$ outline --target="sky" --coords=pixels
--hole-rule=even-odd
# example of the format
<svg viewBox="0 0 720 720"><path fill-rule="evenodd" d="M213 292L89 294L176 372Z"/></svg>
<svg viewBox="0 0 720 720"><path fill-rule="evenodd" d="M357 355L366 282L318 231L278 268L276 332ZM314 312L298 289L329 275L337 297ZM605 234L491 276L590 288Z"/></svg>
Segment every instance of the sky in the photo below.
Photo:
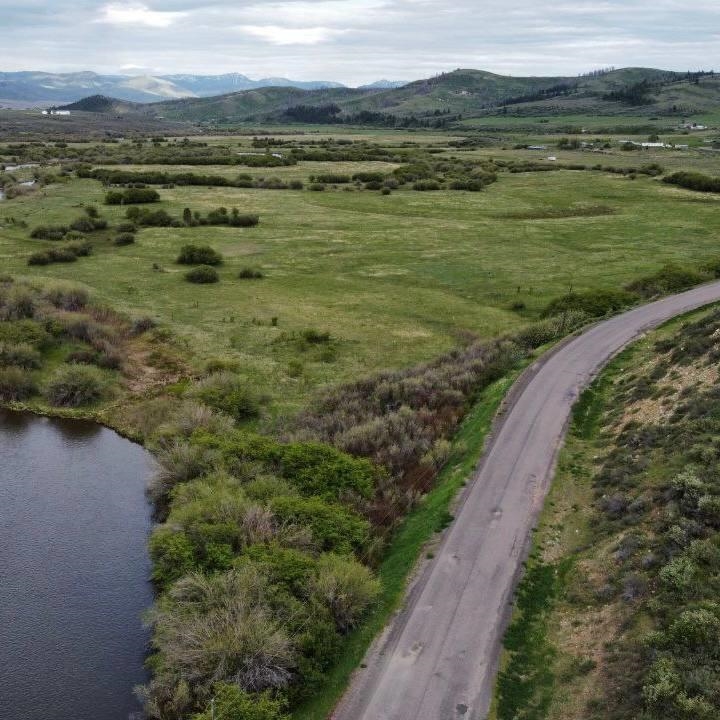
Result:
<svg viewBox="0 0 720 720"><path fill-rule="evenodd" d="M380 79L412 80L459 68L472 68L513 75L572 75L606 67L643 66L677 70L720 69L720 0L615 0L539 2L535 0L221 0L153 0L105 2L101 0L71 0L63 3L44 0L0 0L0 71L33 70L60 72L91 70L102 73L141 74L215 74L238 71L253 78L284 77L300 80L330 80L356 85Z"/></svg>

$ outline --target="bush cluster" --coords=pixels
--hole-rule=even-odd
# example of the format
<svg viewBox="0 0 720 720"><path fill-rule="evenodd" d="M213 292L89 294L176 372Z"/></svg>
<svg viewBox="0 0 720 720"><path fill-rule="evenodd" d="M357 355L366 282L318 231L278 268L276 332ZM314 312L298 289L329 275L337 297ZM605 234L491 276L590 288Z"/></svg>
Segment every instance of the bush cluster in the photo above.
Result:
<svg viewBox="0 0 720 720"><path fill-rule="evenodd" d="M663 182L688 189L704 192L709 192L716 193L720 192L720 178L708 176L701 173L684 171L686 172L677 172L663 178Z"/></svg>
<svg viewBox="0 0 720 720"><path fill-rule="evenodd" d="M105 196L105 203L109 205L124 205L154 203L160 201L160 194L155 190L150 188L134 187L123 190L115 190L107 192Z"/></svg>
<svg viewBox="0 0 720 720"><path fill-rule="evenodd" d="M28 258L28 265L42 266L55 263L60 263L75 262L80 257L84 257L90 255L92 251L92 245L86 241L84 242L70 242L66 243L62 246L32 253Z"/></svg>
<svg viewBox="0 0 720 720"><path fill-rule="evenodd" d="M184 275L186 281L196 284L211 284L219 282L219 275L216 269L209 265L200 265L187 271Z"/></svg>
<svg viewBox="0 0 720 720"><path fill-rule="evenodd" d="M189 244L182 247L180 252L176 260L176 263L192 265L196 264L207 265L221 265L223 261L222 255L211 247L206 245L197 245Z"/></svg>

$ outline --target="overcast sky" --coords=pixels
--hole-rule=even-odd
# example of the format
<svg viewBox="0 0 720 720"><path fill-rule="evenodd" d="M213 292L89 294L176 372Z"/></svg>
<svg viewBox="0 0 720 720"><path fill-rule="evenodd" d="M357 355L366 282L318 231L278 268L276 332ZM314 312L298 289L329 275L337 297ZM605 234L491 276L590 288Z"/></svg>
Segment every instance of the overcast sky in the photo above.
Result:
<svg viewBox="0 0 720 720"><path fill-rule="evenodd" d="M332 80L354 85L382 78L410 80L461 67L518 75L574 74L607 66L649 66L670 69L720 69L720 0L616 0L540 2L533 0L251 0L204 2L197 0L145 0L136 2L0 0L0 71L28 69L59 72L89 69L105 73L169 74L180 73L212 74L237 71L255 78L272 76Z"/></svg>

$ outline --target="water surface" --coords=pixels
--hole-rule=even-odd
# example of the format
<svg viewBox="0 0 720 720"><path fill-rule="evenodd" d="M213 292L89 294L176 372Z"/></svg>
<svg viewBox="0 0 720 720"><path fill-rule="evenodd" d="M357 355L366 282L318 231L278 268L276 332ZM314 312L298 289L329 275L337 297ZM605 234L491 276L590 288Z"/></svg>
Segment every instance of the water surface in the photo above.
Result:
<svg viewBox="0 0 720 720"><path fill-rule="evenodd" d="M148 636L139 616L152 602L146 542L152 518L143 492L151 469L150 456L140 447L95 424L42 418L0 410L0 718L24 720L126 720L140 709L132 691L134 686L147 680L143 665Z"/></svg>

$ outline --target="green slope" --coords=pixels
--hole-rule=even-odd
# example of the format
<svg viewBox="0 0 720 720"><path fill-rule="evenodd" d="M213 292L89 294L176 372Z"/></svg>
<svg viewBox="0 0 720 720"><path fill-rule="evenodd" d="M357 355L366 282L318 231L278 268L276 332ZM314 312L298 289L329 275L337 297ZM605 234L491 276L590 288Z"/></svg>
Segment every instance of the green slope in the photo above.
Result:
<svg viewBox="0 0 720 720"><path fill-rule="evenodd" d="M525 116L592 113L609 115L626 114L689 114L714 110L720 105L720 78L706 74L697 81L686 74L647 68L624 68L575 77L510 77L477 70L461 69L392 89L358 89L338 88L307 91L295 88L270 87L205 98L187 98L143 106L143 111L162 118L198 123L287 122L297 118L292 111L300 106L316 108L332 108L327 121L351 121L360 113L379 113L396 118L446 116L479 117L501 113ZM632 92L642 95L641 102L632 102ZM373 121L373 116L365 116L362 121Z"/></svg>

